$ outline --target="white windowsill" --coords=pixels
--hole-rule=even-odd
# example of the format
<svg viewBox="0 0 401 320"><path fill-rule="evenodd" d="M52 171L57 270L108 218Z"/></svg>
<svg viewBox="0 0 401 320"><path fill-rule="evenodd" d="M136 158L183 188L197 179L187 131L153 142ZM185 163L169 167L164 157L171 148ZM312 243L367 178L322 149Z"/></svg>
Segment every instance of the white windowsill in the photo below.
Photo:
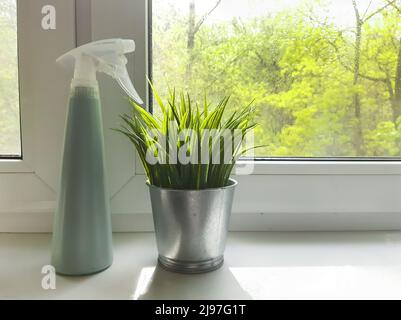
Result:
<svg viewBox="0 0 401 320"><path fill-rule="evenodd" d="M226 252L226 262L224 268L214 273L192 276L185 276L167 272L155 266L157 254L153 233L129 234L119 234L114 236L115 252L113 266L104 272L93 276L73 278L57 276L57 289L53 291L46 291L41 288L41 268L49 262L51 236L47 234L28 235L0 234L0 254L3 262L0 277L0 298L27 299L202 299L401 299L401 253L401 232L365 232L363 233L231 233L229 239Z"/></svg>

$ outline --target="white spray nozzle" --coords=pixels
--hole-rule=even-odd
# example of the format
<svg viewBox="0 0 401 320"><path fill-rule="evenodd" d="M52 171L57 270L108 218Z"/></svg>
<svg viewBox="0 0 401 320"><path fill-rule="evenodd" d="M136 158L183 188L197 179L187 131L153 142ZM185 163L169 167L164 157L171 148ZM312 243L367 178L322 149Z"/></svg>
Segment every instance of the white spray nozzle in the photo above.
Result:
<svg viewBox="0 0 401 320"><path fill-rule="evenodd" d="M75 83L86 85L96 85L96 72L103 72L116 79L119 84L129 97L137 103L142 105L143 101L138 94L129 76L126 66L128 61L124 55L135 51L135 44L134 40L115 39L109 39L90 43L74 49L57 59L57 62L69 65L75 65L74 80Z"/></svg>

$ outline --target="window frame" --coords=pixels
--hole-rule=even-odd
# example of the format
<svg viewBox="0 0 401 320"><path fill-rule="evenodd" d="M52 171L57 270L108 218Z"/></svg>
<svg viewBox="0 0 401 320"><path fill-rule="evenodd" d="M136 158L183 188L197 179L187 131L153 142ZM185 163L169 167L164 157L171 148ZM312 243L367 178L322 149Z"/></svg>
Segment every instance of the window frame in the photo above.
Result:
<svg viewBox="0 0 401 320"><path fill-rule="evenodd" d="M370 213L376 215L391 213L401 216L401 204L390 197L384 196L394 192L393 186L401 182L401 159L391 158L368 158L364 159L352 158L314 158L310 159L302 158L260 158L254 160L255 171L251 176L239 179L244 180L244 199L249 198L249 209L245 207L239 211L250 211L254 214L282 214L285 221L287 213L301 215L313 212L318 212L322 215L327 214L347 214L353 220L352 214ZM316 202L296 208L284 205L273 210L263 199L254 196L253 190L258 184L256 179L265 179L267 185L273 176L292 177L288 180L296 182L305 178L305 190L312 190L314 186L307 182L307 177L322 177L327 180L326 191L321 193L321 197L316 197ZM359 205L360 198L353 201L349 198L350 208L356 209L344 210L330 210L330 204L335 208L338 201L342 201L341 193L336 191L336 187L330 185L330 180L334 177L340 178L345 186L353 179L357 181L359 176L364 181L355 185L364 194L369 195L370 186L374 185L381 179L387 179L390 183L381 185L376 195L371 195L381 206L373 206L375 210ZM152 16L151 10L152 6L152 0L148 0L149 29L151 28ZM373 228L381 228L380 223L374 222L374 218L370 218ZM296 198L296 191L289 191L288 198ZM323 221L320 225L322 230L329 228ZM395 228L400 228L401 223L393 220ZM295 222L289 229L297 229L297 223ZM240 160L239 165L246 163L251 160ZM307 191L299 190L301 194L307 195ZM357 227L359 218L352 223ZM139 167L138 174L143 174L143 170ZM323 209L316 211L316 207L327 208ZM330 202L324 205L322 199ZM285 186L278 185L276 188L280 189ZM153 63L148 62L150 69ZM360 227L364 223L360 221ZM275 196L280 197L277 193Z"/></svg>
<svg viewBox="0 0 401 320"><path fill-rule="evenodd" d="M53 211L56 194L57 174L59 170L60 148L60 133L58 128L64 127L64 111L59 101L66 97L65 88L67 77L58 77L55 72L57 68L51 62L60 52L75 46L75 39L74 2L68 2L60 0L40 1L31 1L17 0L18 63L22 157L18 159L0 159L0 231L5 232L17 231L22 221L27 231L33 230L42 223L37 217L45 215ZM61 16L57 15L57 30L42 31L41 26L42 15L41 10L44 5L54 5ZM48 45L49 42L54 43L53 47ZM53 90L48 90L51 85Z"/></svg>
<svg viewBox="0 0 401 320"><path fill-rule="evenodd" d="M344 157L340 158L334 157L315 158L293 157L258 157L254 159L242 159L239 163L240 166L254 160L255 169L253 175L266 175L289 174L300 175L309 174L316 175L320 174L335 175L370 175L393 174L401 174L401 159L385 157L369 158L371 157L364 158ZM147 3L147 8L148 24L147 22L148 33L147 42L148 40L147 62L149 79L152 79L153 67L152 58L152 21L153 17L152 12L153 0L145 0ZM147 99L149 107L150 113L153 107L153 97L150 86L147 92ZM137 174L144 174L142 169L137 167Z"/></svg>
<svg viewBox="0 0 401 320"><path fill-rule="evenodd" d="M358 161L347 159L324 161L318 158L307 161L299 159L289 160L263 159L254 162L255 170L253 175L235 177L239 182L234 203L231 230L242 231L298 231L311 230L315 231L362 230L401 230L401 199L396 192L401 189L401 160ZM33 109L29 101L38 93L30 90L32 75L25 75L22 67L21 86L21 102L23 129L23 142L24 160L15 162L0 160L0 194L4 204L0 208L0 231L45 232L51 231L51 223L56 205L56 198L61 156L61 149L70 76L55 65L47 71L54 81L58 99L55 107L42 100L46 104L41 109L37 97ZM45 4L54 4L64 17L58 23L69 25L63 32L72 32L70 19L74 20L74 36L66 35L65 47L89 41L115 37L135 39L137 46L135 54L129 57L129 72L140 95L149 102L149 89L145 76L148 72L150 47L149 30L151 0L99 0L77 1L72 4L63 0L48 0ZM118 115L127 111L127 105L118 86L106 76L98 75L104 114L106 153L108 166L111 204L115 231L153 231L150 201L143 170L130 143L118 135L107 130L117 124ZM38 130L41 115L52 110L56 123L46 131ZM26 38L26 47L22 43L20 55L24 55L26 48L34 44ZM30 1L18 0L27 6ZM54 138L44 135L53 132Z"/></svg>
<svg viewBox="0 0 401 320"><path fill-rule="evenodd" d="M25 79L23 72L20 67L25 58L21 48L21 42L23 42L23 35L21 31L24 27L24 17L22 17L21 13L18 9L19 5L19 1L16 1L17 9L17 48L18 70L19 99L20 127L21 156L0 156L0 173L33 173L34 171L32 165L32 149L29 147L32 146L32 140L29 139L32 137L32 126L29 125L28 119L32 117L31 109L28 106L26 101L21 98L24 96L23 87L25 86L23 79Z"/></svg>

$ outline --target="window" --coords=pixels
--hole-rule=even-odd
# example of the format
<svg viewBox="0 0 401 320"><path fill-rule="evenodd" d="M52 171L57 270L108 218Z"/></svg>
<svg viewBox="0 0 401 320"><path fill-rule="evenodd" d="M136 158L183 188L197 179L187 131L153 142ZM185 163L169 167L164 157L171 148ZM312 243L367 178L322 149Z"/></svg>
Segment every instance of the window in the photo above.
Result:
<svg viewBox="0 0 401 320"><path fill-rule="evenodd" d="M377 0L245 0L241 1L219 0L153 0L153 54L152 59L154 84L162 90L170 83L199 97L206 93L214 99L230 94L233 108L240 108L254 99L260 125L255 132L257 144L267 146L257 150L257 157L304 158L392 158L401 156L401 1Z"/></svg>
<svg viewBox="0 0 401 320"><path fill-rule="evenodd" d="M189 0L114 0L79 1L49 0L45 4L55 6L57 13L57 29L44 31L41 27L43 1L18 1L19 71L23 159L0 159L0 231L51 231L51 217L55 209L68 95L71 75L53 62L63 53L84 42L117 37L136 40L136 53L128 56L128 70L140 95L145 99L147 66L153 66L153 79L159 91L165 89L166 80L184 88L187 83L194 94L203 94L206 88L214 100L229 92L247 102L255 97L262 125L258 134L259 143L268 144L268 148L259 150L260 161L248 161L255 165L254 175L234 177L239 183L234 203L231 229L243 231L288 230L392 230L401 228L401 162L398 157L398 127L394 125L390 92L399 92L395 66L401 35L397 28L396 7L388 6L383 9L379 0L362 0L355 0L359 11L364 18L374 15L363 26L360 72L357 86L353 86L352 58L355 53L352 49L355 26L353 0L299 0L247 0L195 1L196 23L202 22L194 42L195 59L192 65L193 81L185 82L188 40L184 37L188 27ZM105 142L113 217L116 231L151 231L153 225L148 191L143 173L130 144L108 128L119 126L119 115L129 111L129 106L113 80L99 74L105 132ZM298 69L289 74L294 77L287 90L278 87L278 96L265 91L273 74L261 71L260 78L254 72L263 65L252 49L257 45L271 45L270 49L278 48L274 43L288 36L284 32L268 39L261 37L238 39L241 29L270 13L270 19L278 19L283 10L298 12L303 8L313 9L309 16L319 18L314 29L296 41L288 41L284 47L300 50L298 57L305 57L303 64L297 61L286 66ZM346 91L338 93L339 84L327 86L334 76L346 89L359 94L364 142L370 146L365 156L358 156L350 141L354 138L355 113ZM307 39L314 45L322 19L327 25L326 41L332 29L344 26L343 38L351 43L349 49L338 39L336 45L346 52L332 53L333 44L324 41L321 46L304 46ZM293 104L298 93L294 90L303 78L322 83L325 94L314 92L303 108L296 109ZM279 152L273 146L286 146L284 130L297 131L291 152ZM322 64L316 69L312 67L323 58L337 67L325 69L328 79L320 76ZM235 52L241 57L241 62L230 62L226 70L220 66ZM296 13L273 26L277 29L284 20L295 24ZM378 37L371 36L380 28L392 31ZM312 60L303 50L312 49L319 59ZM329 149L328 136L341 147ZM285 97L282 110L272 102ZM319 99L330 102L316 112ZM320 158L298 159L298 157L330 157L328 162ZM338 142L332 135L337 132L344 134ZM302 25L312 24L308 19L297 21ZM338 100L347 98L347 109ZM285 112L287 105L291 105L289 118ZM328 3L329 9L321 10L323 3ZM153 46L149 39L153 26ZM391 81L391 90L386 79L387 75ZM308 92L300 85L300 93ZM354 30L345 28L349 22ZM246 66L251 71L241 73ZM271 161L270 157L278 157L278 161ZM327 49L331 56L322 55ZM342 112L346 109L348 118Z"/></svg>
<svg viewBox="0 0 401 320"><path fill-rule="evenodd" d="M0 63L1 67L0 78L0 158L19 158L22 154L21 149L19 96L18 71L17 30L16 0L0 0Z"/></svg>

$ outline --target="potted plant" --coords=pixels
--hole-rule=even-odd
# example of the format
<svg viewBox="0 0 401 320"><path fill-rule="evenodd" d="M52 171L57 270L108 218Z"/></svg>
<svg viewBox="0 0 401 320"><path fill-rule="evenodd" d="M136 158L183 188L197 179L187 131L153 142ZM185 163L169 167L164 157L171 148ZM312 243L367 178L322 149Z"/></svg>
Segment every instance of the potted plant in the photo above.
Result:
<svg viewBox="0 0 401 320"><path fill-rule="evenodd" d="M161 118L154 116L131 100L133 113L122 115L124 125L118 131L127 136L134 145L143 164L148 180L160 263L162 267L172 271L184 273L200 273L215 270L222 266L224 259L224 252L236 183L230 176L239 157L244 154L243 143L247 135L256 125L252 122L254 111L251 105L237 111L228 112L229 98L224 98L213 109L205 97L201 106L192 102L189 95L177 95L174 89L170 93L166 105L152 86L154 96L161 109Z"/></svg>

